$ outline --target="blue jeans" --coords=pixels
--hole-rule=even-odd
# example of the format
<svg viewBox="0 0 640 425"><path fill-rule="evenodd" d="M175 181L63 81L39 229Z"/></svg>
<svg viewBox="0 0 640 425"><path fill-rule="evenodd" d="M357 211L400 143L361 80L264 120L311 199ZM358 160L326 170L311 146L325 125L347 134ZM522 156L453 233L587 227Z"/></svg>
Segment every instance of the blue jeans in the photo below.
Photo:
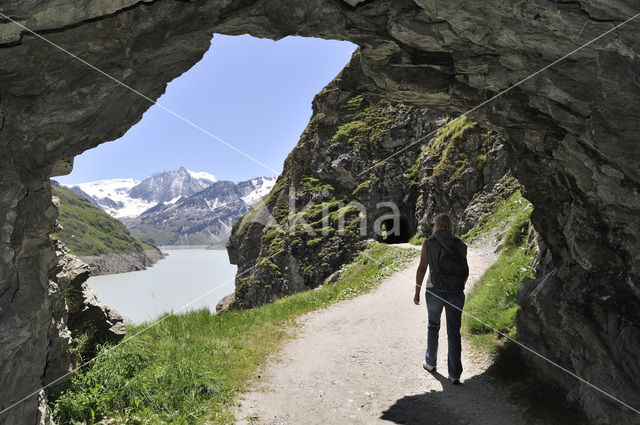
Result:
<svg viewBox="0 0 640 425"><path fill-rule="evenodd" d="M461 360L461 334L460 336L462 309L464 305L465 297L464 293L455 293L439 291L432 288L427 288L425 296L428 316L427 350L425 356L426 363L432 366L437 365L438 335L440 327L442 309L445 309L447 325L448 347L448 373L450 378L459 379L463 370Z"/></svg>

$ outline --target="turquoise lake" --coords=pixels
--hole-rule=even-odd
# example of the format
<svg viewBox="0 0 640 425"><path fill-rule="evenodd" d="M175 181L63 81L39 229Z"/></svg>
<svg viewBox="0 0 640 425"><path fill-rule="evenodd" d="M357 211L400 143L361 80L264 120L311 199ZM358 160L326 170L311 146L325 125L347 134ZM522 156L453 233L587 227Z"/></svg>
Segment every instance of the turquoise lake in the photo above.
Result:
<svg viewBox="0 0 640 425"><path fill-rule="evenodd" d="M186 249L164 251L168 256L146 270L119 274L91 277L88 281L89 286L95 291L101 301L118 311L124 318L127 323L137 324L154 319L166 312L183 313L190 310L208 308L213 312L219 300L234 291L234 278L238 267L230 264L226 250Z"/></svg>

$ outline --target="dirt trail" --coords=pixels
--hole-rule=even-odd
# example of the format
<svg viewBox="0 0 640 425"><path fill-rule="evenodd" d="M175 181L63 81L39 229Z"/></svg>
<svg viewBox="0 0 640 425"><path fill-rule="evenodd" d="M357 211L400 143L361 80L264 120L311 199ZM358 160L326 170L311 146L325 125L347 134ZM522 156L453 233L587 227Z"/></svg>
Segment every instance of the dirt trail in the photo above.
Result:
<svg viewBox="0 0 640 425"><path fill-rule="evenodd" d="M422 365L426 343L426 313L423 296L419 307L412 303L417 259L408 268L391 276L372 292L303 316L297 337L287 342L255 379L254 390L238 398L240 404L235 413L239 424L370 424L381 423L454 425L459 424L502 424L527 423L518 407L509 402L506 395L485 372L489 364L487 357L470 352L468 345L463 340L463 385L451 386L446 375L446 328L444 313L440 336L438 373L431 374L423 370ZM497 257L491 250L470 247L468 256L471 272L468 290Z"/></svg>

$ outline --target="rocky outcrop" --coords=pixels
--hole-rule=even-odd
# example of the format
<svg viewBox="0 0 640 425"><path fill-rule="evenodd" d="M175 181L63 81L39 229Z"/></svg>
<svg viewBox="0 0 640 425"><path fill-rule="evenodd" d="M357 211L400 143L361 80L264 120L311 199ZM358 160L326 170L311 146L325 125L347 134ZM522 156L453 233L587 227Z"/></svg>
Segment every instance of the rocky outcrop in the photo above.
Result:
<svg viewBox="0 0 640 425"><path fill-rule="evenodd" d="M425 144L409 171L411 191L406 191L417 197L415 211L417 235L423 237L431 234L431 224L435 215L446 211L454 220L457 234L463 235L477 225L482 218L491 213L488 205L502 199L507 199L519 186L515 180L512 185L506 182L513 180L507 164L507 158L502 137L489 130L484 129L477 123L464 116L451 121Z"/></svg>
<svg viewBox="0 0 640 425"><path fill-rule="evenodd" d="M140 252L124 253L110 253L91 256L79 256L80 260L89 265L92 277L93 276L122 273L144 270L148 267L152 266L157 262L166 256L158 249L149 249Z"/></svg>
<svg viewBox="0 0 640 425"><path fill-rule="evenodd" d="M459 228L468 230L480 220L483 214L471 214L478 208L468 208L475 200L479 200L508 174L501 138L481 128L467 117L454 120L429 110L353 93L340 88L350 71L346 71L314 98L312 118L298 144L287 158L275 187L263 201L235 224L227 246L231 261L238 265L234 307L252 307L289 294L316 287L363 249L365 242L372 238L389 242L407 242L412 236L430 234L430 224L437 213L448 212L459 220ZM401 149L401 154L389 156Z"/></svg>
<svg viewBox="0 0 640 425"><path fill-rule="evenodd" d="M523 284L518 326L522 342L630 405L640 407L638 358L640 309L640 152L637 148L637 121L640 116L639 46L635 20L586 46L589 42L637 13L637 3L631 0L539 1L535 2L403 0L296 1L238 0L194 2L147 1L68 1L62 10L56 2L30 0L1 6L0 12L32 29L45 33L47 38L152 99L157 99L170 81L193 65L209 47L210 33L245 34L277 39L290 34L349 40L362 46L351 66L356 72L348 90L424 106L455 116L510 89L469 117L504 135L509 166L535 208L532 219L551 254L535 280ZM1 409L30 392L42 376L46 363L51 310L47 272L55 262L55 251L48 238L56 219L47 177L68 172L74 156L105 141L118 138L139 119L151 103L4 19L0 20L0 192L0 339ZM549 370L600 423L633 423L636 413L551 366ZM0 417L0 423L35 423L37 398L31 397ZM519 81L581 46L585 47L526 81Z"/></svg>
<svg viewBox="0 0 640 425"><path fill-rule="evenodd" d="M216 305L216 313L221 313L230 310L235 300L235 295L234 293L224 296Z"/></svg>
<svg viewBox="0 0 640 425"><path fill-rule="evenodd" d="M98 300L95 293L85 283L91 273L89 267L79 259L69 254L62 243L56 242L57 264L49 271L49 296L53 320L49 329L49 347L45 372L42 378L42 385L52 385L48 389L49 394L64 386L73 365L84 359L73 357L70 350L73 338L84 338L85 355L93 355L96 345L117 342L125 336L125 328L122 316Z"/></svg>

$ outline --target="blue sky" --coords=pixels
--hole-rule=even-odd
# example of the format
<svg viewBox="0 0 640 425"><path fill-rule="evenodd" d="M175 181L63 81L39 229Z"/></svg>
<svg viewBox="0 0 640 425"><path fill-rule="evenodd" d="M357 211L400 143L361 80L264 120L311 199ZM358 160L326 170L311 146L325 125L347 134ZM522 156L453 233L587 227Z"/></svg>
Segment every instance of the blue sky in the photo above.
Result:
<svg viewBox="0 0 640 425"><path fill-rule="evenodd" d="M168 85L166 92L158 102L279 172L286 156L296 144L311 115L311 102L314 95L333 79L348 62L356 46L348 42L295 37L288 37L277 42L245 36L229 36L215 35L209 50L198 64ZM142 120L118 140L103 144L76 157L73 171L69 176L55 177L58 182L70 184L103 179L132 177L140 180L158 171L178 169L181 165L194 171L206 171L226 180L240 181L256 176L274 175L269 170L234 151L158 107L153 105L144 115Z"/></svg>

